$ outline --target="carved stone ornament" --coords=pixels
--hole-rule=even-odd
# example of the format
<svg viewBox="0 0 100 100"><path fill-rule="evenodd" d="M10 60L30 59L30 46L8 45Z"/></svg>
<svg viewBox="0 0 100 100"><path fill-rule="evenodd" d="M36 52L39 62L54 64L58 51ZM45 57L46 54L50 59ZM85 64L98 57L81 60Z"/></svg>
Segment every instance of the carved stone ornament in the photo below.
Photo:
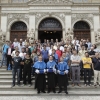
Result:
<svg viewBox="0 0 100 100"><path fill-rule="evenodd" d="M85 19L89 20L93 25L93 15L91 14L72 14L72 25L76 20L80 19L84 20Z"/></svg>
<svg viewBox="0 0 100 100"><path fill-rule="evenodd" d="M29 22L29 15L27 14L21 14L17 13L19 14L8 14L8 24L12 21L16 19L18 20L22 19L26 21L28 24Z"/></svg>
<svg viewBox="0 0 100 100"><path fill-rule="evenodd" d="M3 32L0 28L0 41L1 43L5 42L6 38L6 32Z"/></svg>
<svg viewBox="0 0 100 100"><path fill-rule="evenodd" d="M27 34L27 39L29 39L29 42L32 43L33 43L33 42L35 38L35 33L34 29L31 29L31 31L28 31Z"/></svg>
<svg viewBox="0 0 100 100"><path fill-rule="evenodd" d="M29 4L30 5L64 5L73 4L74 3L73 0L32 0L34 1L30 1Z"/></svg>
<svg viewBox="0 0 100 100"><path fill-rule="evenodd" d="M98 42L100 42L100 27L98 30L94 32L95 36L95 40L96 44Z"/></svg>
<svg viewBox="0 0 100 100"><path fill-rule="evenodd" d="M56 16L62 20L65 25L65 14L67 13L63 12L60 12L62 13L58 12L54 13L56 12L40 12L35 14L36 18L35 20L37 21L35 21L37 26L38 21L45 16L51 17Z"/></svg>
<svg viewBox="0 0 100 100"><path fill-rule="evenodd" d="M65 35L65 40L72 40L73 38L73 34L74 36L73 28L72 31L69 27Z"/></svg>

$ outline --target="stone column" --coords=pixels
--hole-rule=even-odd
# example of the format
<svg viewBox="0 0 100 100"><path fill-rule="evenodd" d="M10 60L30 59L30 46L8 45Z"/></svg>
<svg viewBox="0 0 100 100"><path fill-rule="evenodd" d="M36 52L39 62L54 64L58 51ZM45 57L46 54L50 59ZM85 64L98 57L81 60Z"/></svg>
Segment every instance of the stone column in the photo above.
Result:
<svg viewBox="0 0 100 100"><path fill-rule="evenodd" d="M94 22L94 31L97 31L98 30L100 26L99 19L99 14L94 14L93 20Z"/></svg>
<svg viewBox="0 0 100 100"><path fill-rule="evenodd" d="M10 41L10 30L7 30L6 35L7 33L6 37L7 38L5 39Z"/></svg>
<svg viewBox="0 0 100 100"><path fill-rule="evenodd" d="M63 33L64 33L63 37L65 41L65 35L68 30L69 27L71 30L71 14L69 13L67 13L65 17L65 29Z"/></svg>
<svg viewBox="0 0 100 100"><path fill-rule="evenodd" d="M97 31L100 27L99 19L100 21L99 16L99 14L94 14L93 20L94 22L94 29L95 30L91 29L91 41L94 45L95 41L95 36L94 31Z"/></svg>
<svg viewBox="0 0 100 100"><path fill-rule="evenodd" d="M95 44L95 37L94 30L92 29L90 30L91 34L90 32L91 36L91 43L94 44Z"/></svg>
<svg viewBox="0 0 100 100"><path fill-rule="evenodd" d="M65 31L66 33L69 27L71 30L71 14L69 12L67 15L66 13L65 20Z"/></svg>
<svg viewBox="0 0 100 100"><path fill-rule="evenodd" d="M1 28L1 6L0 8L0 30ZM1 4L1 0L0 2Z"/></svg>
<svg viewBox="0 0 100 100"><path fill-rule="evenodd" d="M35 29L35 38L37 41L38 37L38 29Z"/></svg>
<svg viewBox="0 0 100 100"><path fill-rule="evenodd" d="M1 14L1 28L3 32L6 32L7 30L7 18L6 14Z"/></svg>
<svg viewBox="0 0 100 100"><path fill-rule="evenodd" d="M63 28L62 33L62 37L65 42L65 32L66 34L65 28Z"/></svg>
<svg viewBox="0 0 100 100"><path fill-rule="evenodd" d="M34 29L35 32L35 15L34 14L30 14L29 17L29 30Z"/></svg>
<svg viewBox="0 0 100 100"><path fill-rule="evenodd" d="M1 14L1 28L4 33L7 33L5 34L6 38L4 39L6 39L8 35L7 32L7 14Z"/></svg>
<svg viewBox="0 0 100 100"><path fill-rule="evenodd" d="M34 29L35 36L34 39L36 37L36 33L35 30L36 32L35 27L35 17L34 13L30 13L29 18L29 31L31 31L31 29Z"/></svg>

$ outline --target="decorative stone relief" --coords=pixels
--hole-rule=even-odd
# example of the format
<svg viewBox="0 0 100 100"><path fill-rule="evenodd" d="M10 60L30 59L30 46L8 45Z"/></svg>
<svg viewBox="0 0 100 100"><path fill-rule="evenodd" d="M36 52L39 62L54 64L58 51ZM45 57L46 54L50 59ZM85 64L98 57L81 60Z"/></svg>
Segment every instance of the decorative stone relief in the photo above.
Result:
<svg viewBox="0 0 100 100"><path fill-rule="evenodd" d="M36 19L35 20L37 21L35 21L37 26L38 21L45 16L49 15L47 16L51 17L56 16L62 20L65 25L65 12L61 13L63 12L59 13L61 12L41 12L37 13L34 13L36 17Z"/></svg>
<svg viewBox="0 0 100 100"><path fill-rule="evenodd" d="M98 29L98 30L94 32L95 36L95 41L96 43L100 42L100 29Z"/></svg>
<svg viewBox="0 0 100 100"><path fill-rule="evenodd" d="M73 29L72 31L69 27L65 35L65 40L73 40L73 36L74 34Z"/></svg>
<svg viewBox="0 0 100 100"><path fill-rule="evenodd" d="M0 28L0 44L4 42L5 42L6 38L6 32L3 32Z"/></svg>
<svg viewBox="0 0 100 100"><path fill-rule="evenodd" d="M30 2L29 1L29 5L40 5L38 4L47 5L47 4L50 5L59 5L57 4L62 5L72 4L74 2L71 0L34 0Z"/></svg>
<svg viewBox="0 0 100 100"><path fill-rule="evenodd" d="M18 20L22 19L26 21L28 24L29 22L29 15L27 14L8 14L8 24L13 20L18 19Z"/></svg>
<svg viewBox="0 0 100 100"><path fill-rule="evenodd" d="M29 39L30 44L33 43L33 42L35 38L35 33L34 29L31 29L31 31L28 31L27 34L27 39Z"/></svg>
<svg viewBox="0 0 100 100"><path fill-rule="evenodd" d="M91 14L72 14L72 25L76 20L80 19L84 20L85 19L89 20L93 25L93 15Z"/></svg>

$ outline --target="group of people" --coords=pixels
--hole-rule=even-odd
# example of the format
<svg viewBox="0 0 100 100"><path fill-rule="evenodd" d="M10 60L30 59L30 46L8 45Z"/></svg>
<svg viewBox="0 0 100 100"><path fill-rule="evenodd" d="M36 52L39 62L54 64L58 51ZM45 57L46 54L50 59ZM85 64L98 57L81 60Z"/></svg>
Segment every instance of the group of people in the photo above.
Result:
<svg viewBox="0 0 100 100"><path fill-rule="evenodd" d="M44 39L44 43L40 43L42 42L39 40L34 40L34 42L33 43L29 43L29 40L23 41L23 39L20 39L18 42L15 38L13 43L9 42L11 41L6 41L2 48L2 54L1 67L3 66L3 62L5 59L5 64L7 67L7 71L9 68L10 67L11 68L13 77L12 87L16 86L15 85L15 78L17 73L17 85L20 85L20 81L23 80L23 85L24 87L27 83L27 80L30 87L32 83L31 80L32 80L31 76L34 75L35 77L35 89L37 89L37 93L43 92L44 94L45 92L46 86L48 89L48 93L50 93L51 89L55 94L56 92L56 91L55 87L58 86L59 88L58 94L62 92L62 87L64 87L64 90L66 94L68 94L67 87L69 83L68 84L68 80L70 80L72 81L72 85L73 87L76 85L80 87L81 86L80 82L80 78L83 77L84 77L84 85L87 86L87 85L91 86L91 79L93 74L94 76L94 84L95 88L98 84L100 87L100 50L88 40L82 39L79 42L76 37L72 40L66 40L66 42L61 39L60 43L57 38L55 41L53 39L49 40L51 41Z"/></svg>

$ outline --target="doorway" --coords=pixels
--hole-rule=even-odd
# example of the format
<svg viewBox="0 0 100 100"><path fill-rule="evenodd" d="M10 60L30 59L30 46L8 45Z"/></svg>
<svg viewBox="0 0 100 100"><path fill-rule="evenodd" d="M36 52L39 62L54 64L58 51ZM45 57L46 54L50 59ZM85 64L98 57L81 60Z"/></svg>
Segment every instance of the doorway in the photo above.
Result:
<svg viewBox="0 0 100 100"><path fill-rule="evenodd" d="M78 40L85 39L85 40L89 39L91 41L90 28L89 24L87 22L83 21L79 21L75 23L74 28L74 37L77 37Z"/></svg>
<svg viewBox="0 0 100 100"><path fill-rule="evenodd" d="M38 34L38 39L40 39L42 43L43 41L44 43L44 39L48 39L49 40L53 39L55 41L57 39L60 41L62 37L62 25L61 24L57 19L53 18L47 18L43 20L42 20L40 24L39 23Z"/></svg>
<svg viewBox="0 0 100 100"><path fill-rule="evenodd" d="M27 37L27 27L25 23L20 21L16 22L11 26L10 36L10 40L13 42L16 37L18 41L21 39L25 40Z"/></svg>

